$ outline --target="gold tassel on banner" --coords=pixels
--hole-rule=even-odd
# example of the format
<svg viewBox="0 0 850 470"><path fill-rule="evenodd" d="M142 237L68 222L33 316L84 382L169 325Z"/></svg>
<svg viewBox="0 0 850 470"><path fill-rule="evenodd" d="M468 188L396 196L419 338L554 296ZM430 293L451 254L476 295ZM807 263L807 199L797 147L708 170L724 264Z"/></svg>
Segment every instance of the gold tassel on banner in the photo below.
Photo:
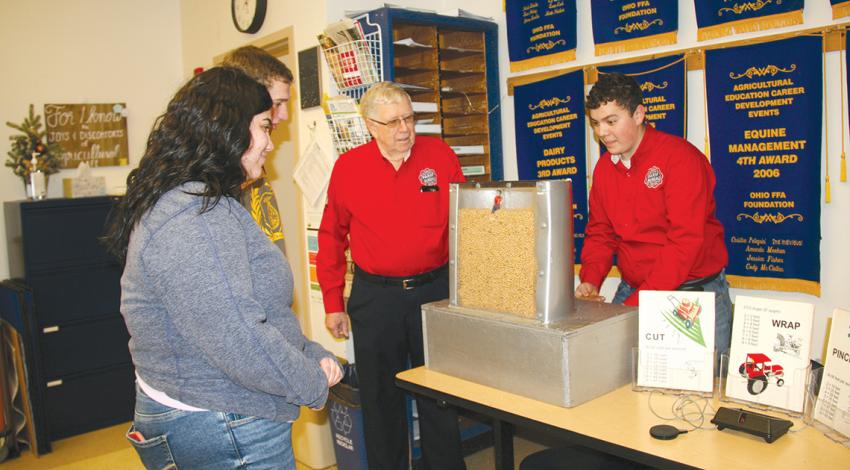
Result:
<svg viewBox="0 0 850 470"><path fill-rule="evenodd" d="M826 66L826 53L827 51L825 34L821 34L822 44L822 56L823 106L823 112L824 116L822 120L824 127L824 143L825 165L825 203L828 204L831 202L831 190L829 172L829 127L828 118L829 114L828 109L827 88L826 79L827 81Z"/></svg>
<svg viewBox="0 0 850 470"><path fill-rule="evenodd" d="M803 16L802 9L790 12L773 15L765 17L740 20L698 29L698 41L713 39L737 33L753 32L801 24L803 23Z"/></svg>
<svg viewBox="0 0 850 470"><path fill-rule="evenodd" d="M672 32L664 33L646 37L611 42L595 45L595 56L612 54L663 46L677 43L677 32Z"/></svg>
<svg viewBox="0 0 850 470"><path fill-rule="evenodd" d="M760 290L769 290L801 293L819 297L821 293L820 285L818 282L799 279L789 279L762 277L757 278L745 276L727 274L727 280L732 288L736 288Z"/></svg>
<svg viewBox="0 0 850 470"><path fill-rule="evenodd" d="M841 96L841 149L842 149L840 161L840 182L846 182L846 165L845 142L845 131L846 133L845 120L846 115L844 105L846 85L845 69L846 59L846 48L842 48L840 56L841 62L839 65L841 80L840 88ZM841 36L841 43L846 45L846 30L843 30ZM850 6L850 2L848 2L848 6Z"/></svg>
<svg viewBox="0 0 850 470"><path fill-rule="evenodd" d="M544 56L536 57L518 61L510 62L510 72L519 72L545 66L560 64L565 62L574 61L576 58L576 49L552 54Z"/></svg>
<svg viewBox="0 0 850 470"><path fill-rule="evenodd" d="M705 69L703 69L703 79L704 85L703 89L704 107L704 154L709 161L711 161L710 152L710 146L708 122L709 121L708 112L707 87L707 78L705 73ZM697 50L696 54L700 55L702 63L705 63L705 50Z"/></svg>
<svg viewBox="0 0 850 470"><path fill-rule="evenodd" d="M832 5L832 14L833 19L836 19L847 16L850 16L850 1L845 2L838 4Z"/></svg>

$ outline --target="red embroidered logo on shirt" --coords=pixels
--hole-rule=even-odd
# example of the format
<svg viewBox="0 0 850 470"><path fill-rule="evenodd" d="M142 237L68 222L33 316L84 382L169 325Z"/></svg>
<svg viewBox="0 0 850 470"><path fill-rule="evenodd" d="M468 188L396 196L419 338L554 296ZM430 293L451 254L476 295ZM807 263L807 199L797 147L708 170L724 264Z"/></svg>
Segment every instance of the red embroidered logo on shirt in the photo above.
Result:
<svg viewBox="0 0 850 470"><path fill-rule="evenodd" d="M647 187L651 189L654 189L660 186L663 182L663 174L659 168L654 166L647 170L644 182Z"/></svg>
<svg viewBox="0 0 850 470"><path fill-rule="evenodd" d="M420 171L419 178L420 183L424 186L436 186L438 180L436 171L430 168L425 168Z"/></svg>

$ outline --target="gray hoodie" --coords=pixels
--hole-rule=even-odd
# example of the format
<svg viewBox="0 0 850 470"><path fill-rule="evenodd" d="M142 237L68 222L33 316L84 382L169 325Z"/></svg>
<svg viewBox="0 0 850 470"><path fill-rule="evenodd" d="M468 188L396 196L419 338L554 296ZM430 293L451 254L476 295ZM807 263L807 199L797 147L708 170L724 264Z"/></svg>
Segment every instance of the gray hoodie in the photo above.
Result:
<svg viewBox="0 0 850 470"><path fill-rule="evenodd" d="M282 254L262 232L246 210L234 199L223 197L213 209L199 215L202 197L185 193L203 191L203 183L191 182L167 192L132 231L122 281L121 311L131 335L129 346L137 372L148 385L187 405L213 410L284 421L296 420L301 405L316 408L323 406L328 394L327 379L319 365L319 360L333 355L316 343L305 338L291 309L293 280L289 266Z"/></svg>

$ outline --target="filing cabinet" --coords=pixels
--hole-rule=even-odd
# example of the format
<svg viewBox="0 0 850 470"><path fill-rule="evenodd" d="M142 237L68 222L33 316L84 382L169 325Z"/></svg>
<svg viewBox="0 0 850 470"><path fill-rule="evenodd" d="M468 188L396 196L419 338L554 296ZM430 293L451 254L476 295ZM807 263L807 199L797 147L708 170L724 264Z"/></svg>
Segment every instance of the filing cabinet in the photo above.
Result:
<svg viewBox="0 0 850 470"><path fill-rule="evenodd" d="M34 414L36 425L50 441L131 420L134 406L134 372L127 344L129 337L120 310L120 279L122 268L105 250L98 240L104 233L107 217L117 199L110 197L4 202L10 276L21 279L32 292L34 307L31 318L25 319L30 325L27 341L34 342L33 357L26 357L33 408L40 408Z"/></svg>

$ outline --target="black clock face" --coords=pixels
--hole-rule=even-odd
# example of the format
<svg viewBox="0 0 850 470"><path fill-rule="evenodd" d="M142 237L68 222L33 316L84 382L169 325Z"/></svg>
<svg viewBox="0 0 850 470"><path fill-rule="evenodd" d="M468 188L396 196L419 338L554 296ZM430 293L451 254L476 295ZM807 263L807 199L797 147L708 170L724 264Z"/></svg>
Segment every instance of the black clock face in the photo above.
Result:
<svg viewBox="0 0 850 470"><path fill-rule="evenodd" d="M266 11L266 0L231 0L231 12L234 25L239 32L254 33L258 31L263 23Z"/></svg>

